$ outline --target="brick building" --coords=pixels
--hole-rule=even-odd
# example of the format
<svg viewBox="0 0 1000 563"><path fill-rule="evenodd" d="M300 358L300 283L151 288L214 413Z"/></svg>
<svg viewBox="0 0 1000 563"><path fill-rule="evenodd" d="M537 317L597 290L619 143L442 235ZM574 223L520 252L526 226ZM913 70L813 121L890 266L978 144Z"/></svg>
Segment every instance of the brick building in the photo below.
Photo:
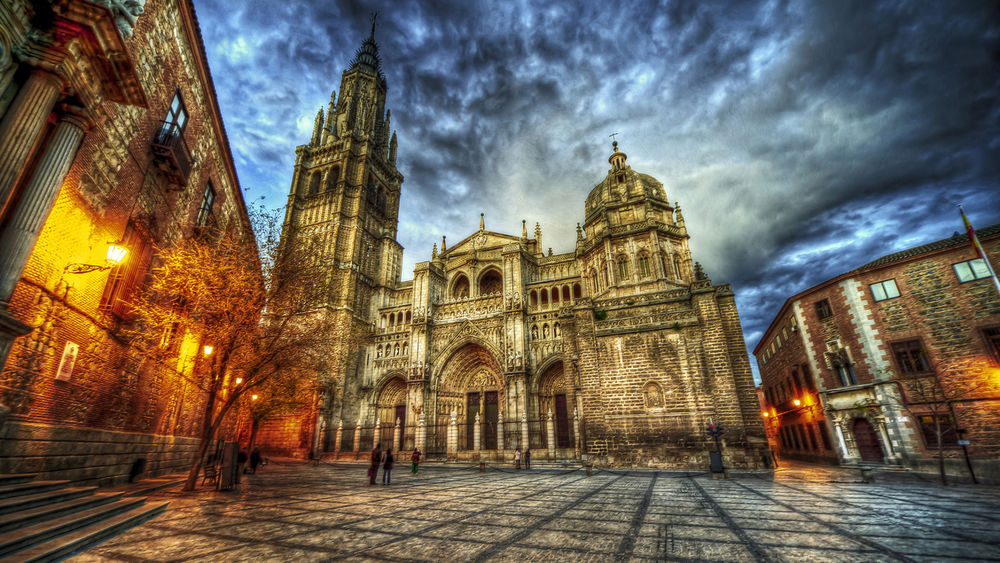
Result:
<svg viewBox="0 0 1000 563"><path fill-rule="evenodd" d="M762 402L774 449L787 457L842 464L895 464L922 471L937 472L939 434L949 474L969 476L966 453L978 478L1000 481L1000 296L965 235L956 236L889 255L804 291L788 299L754 350L762 377ZM993 265L1000 255L1000 225L979 231L979 239Z"/></svg>
<svg viewBox="0 0 1000 563"><path fill-rule="evenodd" d="M706 468L712 441L705 433L706 422L716 422L727 429L726 460L733 467L758 466L766 444L732 288L713 284L692 259L684 218L659 181L632 169L614 142L608 170L581 204L582 220L575 251L561 254L546 252L539 224L531 237L524 222L518 235L487 230L482 216L479 229L452 246L443 238L415 268L412 281L401 281L402 250L396 238L403 175L396 169L397 139L390 129L387 92L373 30L342 77L327 109L318 113L311 142L296 149L297 158L286 213L286 236L323 240L332 289L319 307L336 320L341 336L335 341L337 359L322 378L332 382L318 408L301 425L274 422L263 429L260 441L275 449L306 451L313 435L327 452L353 456L379 441L405 451L417 446L432 456L466 459L509 459L515 448L532 448L536 459L578 459L585 455L607 464Z"/></svg>
<svg viewBox="0 0 1000 563"><path fill-rule="evenodd" d="M198 421L200 394L182 377L169 377L145 364L121 335L130 320L128 301L142 286L153 261L153 248L212 229L249 229L249 222L220 116L193 7L188 0L141 0L92 2L84 0L39 1L12 0L0 3L0 285L0 473L38 472L48 477L108 482L125 478L136 459L146 459L147 472L161 472L189 465ZM176 335L184 341L178 354L188 357L197 351L189 335ZM127 250L123 259L113 261L112 246Z"/></svg>

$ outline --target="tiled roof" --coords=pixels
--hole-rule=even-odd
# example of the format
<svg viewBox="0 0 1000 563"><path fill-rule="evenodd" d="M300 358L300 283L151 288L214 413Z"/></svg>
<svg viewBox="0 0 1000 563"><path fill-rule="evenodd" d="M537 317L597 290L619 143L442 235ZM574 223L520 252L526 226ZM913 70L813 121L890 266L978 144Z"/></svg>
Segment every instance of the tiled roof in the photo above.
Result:
<svg viewBox="0 0 1000 563"><path fill-rule="evenodd" d="M924 245L908 249L881 257L854 270L856 272L866 270L922 254L929 252L963 244L970 245L967 235L957 232L951 237L940 240ZM977 237L981 239L991 235L1000 233L1000 224L998 224L976 231Z"/></svg>

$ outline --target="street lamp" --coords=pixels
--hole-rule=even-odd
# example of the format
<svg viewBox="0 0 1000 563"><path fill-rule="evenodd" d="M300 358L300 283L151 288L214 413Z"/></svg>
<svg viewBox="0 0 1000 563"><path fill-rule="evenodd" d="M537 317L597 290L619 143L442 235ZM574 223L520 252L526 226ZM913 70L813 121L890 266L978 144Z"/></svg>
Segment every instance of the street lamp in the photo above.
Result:
<svg viewBox="0 0 1000 563"><path fill-rule="evenodd" d="M203 348L203 352L205 356L209 356L213 353L214 347L211 345L204 345Z"/></svg>
<svg viewBox="0 0 1000 563"><path fill-rule="evenodd" d="M707 426L707 433L714 438L715 442L716 450L709 452L710 456L710 469L713 474L725 473L725 468L723 464L721 452L720 436L725 433L721 425L716 425L710 422Z"/></svg>
<svg viewBox="0 0 1000 563"><path fill-rule="evenodd" d="M124 260L127 255L128 251L119 241L112 243L108 243L108 247L106 255L106 260L104 265L99 265L79 263L72 263L67 265L64 270L67 273L79 274L102 270L108 270L118 265Z"/></svg>

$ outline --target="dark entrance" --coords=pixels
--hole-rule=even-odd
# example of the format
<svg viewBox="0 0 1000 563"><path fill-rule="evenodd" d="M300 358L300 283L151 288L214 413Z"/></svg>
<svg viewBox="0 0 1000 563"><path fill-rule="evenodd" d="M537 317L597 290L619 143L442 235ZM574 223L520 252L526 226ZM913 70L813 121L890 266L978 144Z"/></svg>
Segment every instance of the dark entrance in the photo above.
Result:
<svg viewBox="0 0 1000 563"><path fill-rule="evenodd" d="M482 418L484 435L483 437L482 448L488 450L495 450L497 447L497 429L498 407L498 391L487 391L485 394L485 403L484 407L485 415L483 420Z"/></svg>
<svg viewBox="0 0 1000 563"><path fill-rule="evenodd" d="M884 457L878 438L872 425L865 418L859 418L854 420L853 432L862 461L884 462Z"/></svg>
<svg viewBox="0 0 1000 563"><path fill-rule="evenodd" d="M566 400L566 395L555 395L555 421L556 439L557 447L562 448L566 448L570 447L569 423Z"/></svg>
<svg viewBox="0 0 1000 563"><path fill-rule="evenodd" d="M467 401L466 444L466 449L470 450L474 449L475 425L475 420L476 416L480 411L480 393L467 393Z"/></svg>

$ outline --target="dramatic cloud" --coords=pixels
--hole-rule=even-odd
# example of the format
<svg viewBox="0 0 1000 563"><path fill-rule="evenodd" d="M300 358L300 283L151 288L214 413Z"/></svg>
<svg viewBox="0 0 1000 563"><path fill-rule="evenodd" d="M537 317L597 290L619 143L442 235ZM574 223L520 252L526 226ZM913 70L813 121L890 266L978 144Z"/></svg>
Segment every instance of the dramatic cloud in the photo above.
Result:
<svg viewBox="0 0 1000 563"><path fill-rule="evenodd" d="M431 245L445 235L456 243L476 229L482 211L491 230L519 234L521 219L542 224L546 244L558 252L572 251L587 192L608 172L609 134L616 132L632 168L658 178L684 210L694 254L715 283L731 282L736 290L748 347L752 350L786 297L885 254L949 236L961 226L953 203L963 201L974 223L982 227L1000 222L1000 101L1000 14L993 2L824 1L682 2L396 2L379 15L376 34L389 86L388 102L399 138L399 167L405 176L398 237L406 249L404 271L430 256ZM369 4L323 0L226 2L195 0L239 174L249 198L283 206L290 182L296 145L307 143L316 111L324 107L369 28Z"/></svg>

